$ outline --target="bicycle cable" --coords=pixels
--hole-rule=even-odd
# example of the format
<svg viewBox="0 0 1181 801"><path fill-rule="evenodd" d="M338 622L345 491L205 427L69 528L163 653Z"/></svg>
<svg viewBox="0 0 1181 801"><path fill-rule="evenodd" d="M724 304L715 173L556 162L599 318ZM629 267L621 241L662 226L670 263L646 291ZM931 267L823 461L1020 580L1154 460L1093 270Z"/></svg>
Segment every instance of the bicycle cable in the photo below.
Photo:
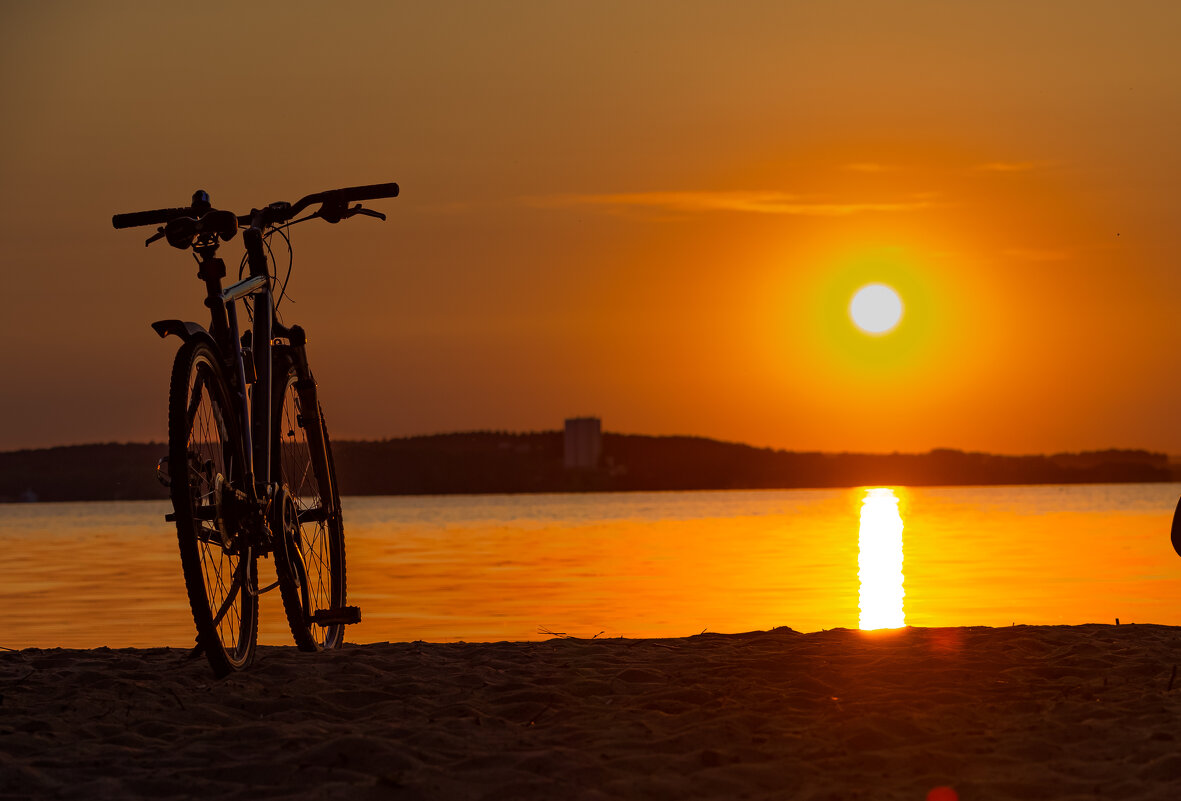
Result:
<svg viewBox="0 0 1181 801"><path fill-rule="evenodd" d="M264 245L269 255L267 276L272 279L272 286L278 283L278 275L277 260L269 242L269 238L273 233L278 232L286 242L288 249L288 267L278 297L272 305L277 317L281 323L281 318L278 313L278 308L283 299L288 298L294 303L294 299L286 294L287 287L292 273L294 255L293 246L289 235L284 229L288 228L295 223L312 218L311 216L277 226L266 232L263 236ZM253 322L253 299L249 296L243 299L249 321ZM244 253L239 265L238 280L242 280L248 261L248 254Z"/></svg>
<svg viewBox="0 0 1181 801"><path fill-rule="evenodd" d="M281 235L287 244L289 255L289 261L287 271L280 291L279 296L274 305L277 313L279 305L285 297L288 284L292 273L294 253L292 243L289 234L285 229L289 228L292 223L274 228L272 233L277 232ZM276 262L275 277L277 283L277 264ZM269 245L268 240L268 252L271 252ZM272 263L274 263L273 253L272 251ZM296 302L292 299L292 303Z"/></svg>

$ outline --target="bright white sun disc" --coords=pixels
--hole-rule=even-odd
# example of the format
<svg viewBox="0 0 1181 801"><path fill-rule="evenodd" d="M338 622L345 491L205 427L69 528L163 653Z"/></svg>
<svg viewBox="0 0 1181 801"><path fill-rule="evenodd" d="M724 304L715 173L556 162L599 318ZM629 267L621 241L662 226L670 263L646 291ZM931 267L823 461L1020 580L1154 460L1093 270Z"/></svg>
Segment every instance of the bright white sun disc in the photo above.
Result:
<svg viewBox="0 0 1181 801"><path fill-rule="evenodd" d="M895 290L885 284L871 283L858 290L850 302L849 313L855 325L864 332L871 334L884 334L896 327L902 317L903 307L901 299Z"/></svg>

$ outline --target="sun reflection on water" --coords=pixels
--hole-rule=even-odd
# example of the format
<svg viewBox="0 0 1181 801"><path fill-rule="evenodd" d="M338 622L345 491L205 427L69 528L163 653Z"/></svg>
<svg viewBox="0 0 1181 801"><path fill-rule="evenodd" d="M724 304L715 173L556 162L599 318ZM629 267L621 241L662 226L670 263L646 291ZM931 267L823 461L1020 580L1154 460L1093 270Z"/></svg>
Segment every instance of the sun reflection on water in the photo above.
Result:
<svg viewBox="0 0 1181 801"><path fill-rule="evenodd" d="M899 628L905 626L903 606L903 523L899 510L899 499L891 488L871 488L866 490L860 514L858 573L860 582L859 605L860 609L859 628L865 630Z"/></svg>

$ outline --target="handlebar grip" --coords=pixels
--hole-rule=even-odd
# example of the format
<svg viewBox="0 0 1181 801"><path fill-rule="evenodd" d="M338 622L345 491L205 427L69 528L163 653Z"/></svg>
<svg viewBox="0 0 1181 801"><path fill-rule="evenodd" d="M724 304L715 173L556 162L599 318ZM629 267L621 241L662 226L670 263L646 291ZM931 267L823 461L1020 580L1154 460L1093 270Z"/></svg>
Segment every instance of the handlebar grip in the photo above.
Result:
<svg viewBox="0 0 1181 801"><path fill-rule="evenodd" d="M384 198L396 198L399 193L399 187L397 183L385 183L379 184L344 188L333 192L347 202L369 200Z"/></svg>
<svg viewBox="0 0 1181 801"><path fill-rule="evenodd" d="M179 207L181 208L160 209L113 215L112 224L115 229L119 229L142 226L166 224L174 219L182 217L198 217L202 212L197 211L190 207Z"/></svg>

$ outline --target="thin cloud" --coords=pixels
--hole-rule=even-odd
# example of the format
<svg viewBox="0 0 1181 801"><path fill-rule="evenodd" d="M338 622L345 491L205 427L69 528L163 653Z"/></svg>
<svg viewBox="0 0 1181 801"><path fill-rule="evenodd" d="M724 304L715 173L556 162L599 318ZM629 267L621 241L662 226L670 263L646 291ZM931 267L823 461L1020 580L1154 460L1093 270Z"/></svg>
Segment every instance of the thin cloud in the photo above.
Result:
<svg viewBox="0 0 1181 801"><path fill-rule="evenodd" d="M778 192L754 191L684 191L605 194L561 195L530 199L533 205L550 207L573 206L599 206L614 210L645 208L684 213L702 213L720 211L763 214L814 216L845 216L870 212L906 212L927 208L933 204L925 196L916 196L907 200L890 202L836 202L811 200L801 196Z"/></svg>

